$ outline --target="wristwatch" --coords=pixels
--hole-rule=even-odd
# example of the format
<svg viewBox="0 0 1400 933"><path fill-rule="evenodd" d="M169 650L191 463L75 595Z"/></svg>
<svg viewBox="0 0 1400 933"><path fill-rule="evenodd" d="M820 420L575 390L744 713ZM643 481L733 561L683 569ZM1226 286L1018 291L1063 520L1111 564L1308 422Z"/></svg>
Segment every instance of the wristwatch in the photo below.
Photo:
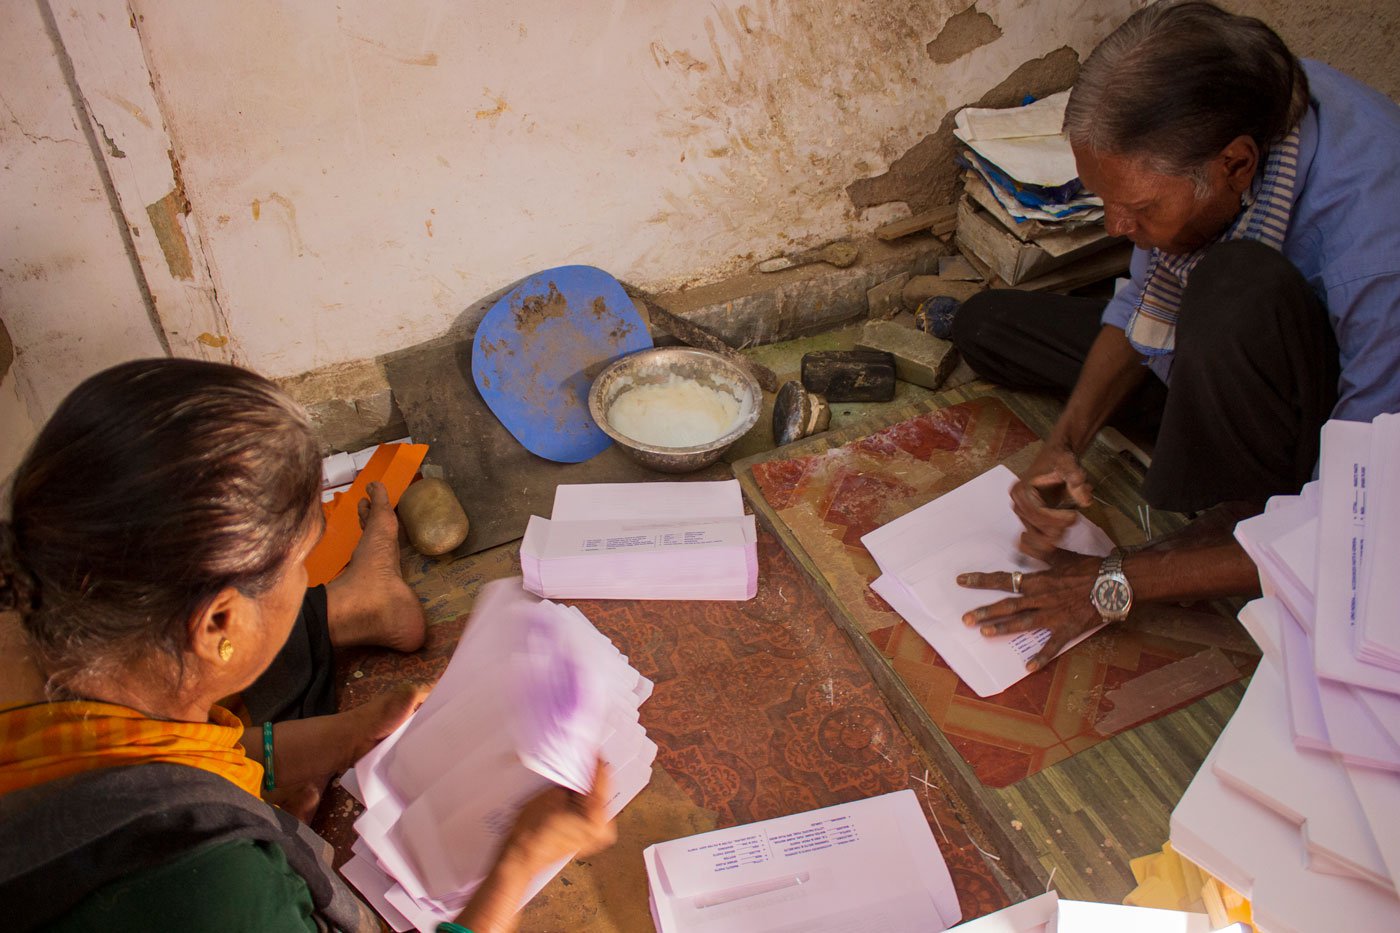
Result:
<svg viewBox="0 0 1400 933"><path fill-rule="evenodd" d="M1127 617L1133 605L1133 593L1132 588L1122 570L1122 552L1115 550L1106 557L1101 565L1099 574L1093 584L1090 595L1091 604L1105 622L1121 621Z"/></svg>

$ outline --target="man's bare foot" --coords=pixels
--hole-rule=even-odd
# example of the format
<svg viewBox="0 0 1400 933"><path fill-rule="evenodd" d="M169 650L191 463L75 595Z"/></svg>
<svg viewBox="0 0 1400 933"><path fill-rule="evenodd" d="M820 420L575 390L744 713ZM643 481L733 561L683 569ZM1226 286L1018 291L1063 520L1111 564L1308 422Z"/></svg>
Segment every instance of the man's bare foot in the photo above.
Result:
<svg viewBox="0 0 1400 933"><path fill-rule="evenodd" d="M349 767L402 724L422 703L429 693L428 686L404 683L394 686L357 707L331 715L279 722L274 727L274 776L277 787L269 800L298 816L307 808L314 815L321 793L331 778ZM250 758L263 761L263 737L261 725L246 730L242 742ZM314 801L305 788L314 790Z"/></svg>
<svg viewBox="0 0 1400 933"><path fill-rule="evenodd" d="M346 569L327 585L327 613L332 643L338 647L370 645L382 646L405 652L415 651L424 643L426 623L418 598L403 579L400 568L397 519L383 484L375 482L368 485L368 499L362 499L358 507L363 534Z"/></svg>

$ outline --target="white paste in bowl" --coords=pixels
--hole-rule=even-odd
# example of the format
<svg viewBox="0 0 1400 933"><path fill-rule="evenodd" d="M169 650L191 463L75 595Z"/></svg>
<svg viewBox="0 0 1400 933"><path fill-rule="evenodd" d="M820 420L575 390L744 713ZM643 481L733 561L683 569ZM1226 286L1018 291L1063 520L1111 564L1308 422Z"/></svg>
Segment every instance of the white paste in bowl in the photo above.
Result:
<svg viewBox="0 0 1400 933"><path fill-rule="evenodd" d="M616 431L638 442L652 446L677 448L703 445L719 439L731 430L741 414L741 401L729 393L702 385L690 379L673 375L664 383L637 386L620 394L607 410L607 420Z"/></svg>

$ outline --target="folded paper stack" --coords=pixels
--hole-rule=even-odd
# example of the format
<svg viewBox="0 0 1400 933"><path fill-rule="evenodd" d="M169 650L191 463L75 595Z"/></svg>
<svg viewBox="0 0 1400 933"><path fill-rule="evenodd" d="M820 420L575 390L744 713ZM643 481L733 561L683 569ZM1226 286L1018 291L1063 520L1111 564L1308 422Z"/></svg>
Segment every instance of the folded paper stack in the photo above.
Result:
<svg viewBox="0 0 1400 933"><path fill-rule="evenodd" d="M1400 642L1400 434L1400 415L1381 415L1373 423L1329 422L1323 430L1319 479L1296 496L1274 497L1262 515L1239 524L1235 535L1257 565L1264 596L1246 606L1239 618L1265 654L1240 706L1173 814L1171 837L1175 850L1250 899L1258 928L1272 932L1346 929L1352 933L1400 929L1400 670L1393 650Z"/></svg>
<svg viewBox="0 0 1400 933"><path fill-rule="evenodd" d="M519 550L525 589L542 597L584 599L747 600L756 595L758 570L756 529L753 515L745 515L738 482L678 482L559 485L550 520L532 515Z"/></svg>
<svg viewBox="0 0 1400 933"><path fill-rule="evenodd" d="M956 927L953 933L1127 933L1211 933L1246 933L1246 926L1236 923L1219 930L1206 914L1162 909L1060 899L1055 892L1048 892Z"/></svg>
<svg viewBox="0 0 1400 933"><path fill-rule="evenodd" d="M961 910L951 877L913 790L904 791L655 844L644 850L653 919L659 933L694 933L723 930L727 933L775 933L799 930L878 930L882 933L938 933L961 919Z"/></svg>
<svg viewBox="0 0 1400 933"><path fill-rule="evenodd" d="M457 915L486 874L519 809L534 795L555 784L583 794L590 789L598 760L610 767L614 791L606 810L613 817L648 783L657 749L638 722L638 709L653 687L578 610L529 596L517 578L492 582L483 589L448 668L420 710L341 778L343 786L368 808L356 821L355 856L341 870L395 930L430 930ZM537 878L527 896L534 896L565 863L565 859Z"/></svg>
<svg viewBox="0 0 1400 933"><path fill-rule="evenodd" d="M964 108L955 117L954 135L969 148L963 157L1005 211L1017 221L1031 220L1046 223L1100 221L1103 216L1103 201L1085 190L1079 180L1074 155L1067 139L1060 133L1070 92L1064 91L1020 107L1000 109Z"/></svg>
<svg viewBox="0 0 1400 933"><path fill-rule="evenodd" d="M1044 630L988 638L962 622L963 613L1003 598L1006 594L957 586L956 576L965 572L1021 571L1030 572L1047 569L1047 565L1018 553L1022 526L1013 512L1009 492L1017 477L1001 464L960 487L864 536L861 540L883 572L870 588L887 601L936 651L970 688L983 697L1000 693L1028 675L1024 665L1040 651L1050 635ZM1101 557L1113 549L1112 541L1095 525L1080 515L1062 542L1062 548ZM1094 629L1067 645L1065 650L1089 636Z"/></svg>

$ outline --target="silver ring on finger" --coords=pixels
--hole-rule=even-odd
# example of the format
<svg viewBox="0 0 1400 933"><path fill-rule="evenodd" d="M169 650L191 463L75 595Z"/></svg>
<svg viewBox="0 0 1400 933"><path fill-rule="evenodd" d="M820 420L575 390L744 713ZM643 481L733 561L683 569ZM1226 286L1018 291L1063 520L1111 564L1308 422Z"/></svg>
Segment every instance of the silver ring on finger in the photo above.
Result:
<svg viewBox="0 0 1400 933"><path fill-rule="evenodd" d="M1018 595L1021 593L1021 589L1023 574L1021 571L1013 571L1011 574L1011 592Z"/></svg>

